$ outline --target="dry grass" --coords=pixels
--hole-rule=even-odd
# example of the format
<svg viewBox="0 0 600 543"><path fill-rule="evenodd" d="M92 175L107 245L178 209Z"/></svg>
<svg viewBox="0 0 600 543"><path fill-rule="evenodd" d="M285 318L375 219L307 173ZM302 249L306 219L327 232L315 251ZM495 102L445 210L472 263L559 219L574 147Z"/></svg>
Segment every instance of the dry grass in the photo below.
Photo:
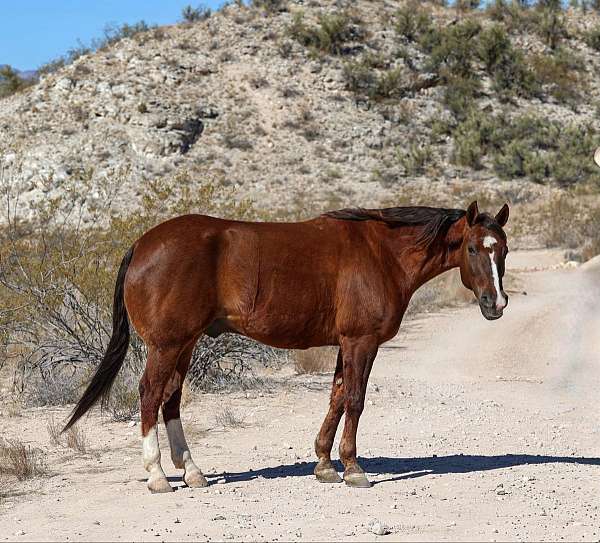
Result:
<svg viewBox="0 0 600 543"><path fill-rule="evenodd" d="M293 352L291 357L293 361L295 370L297 374L315 374L332 372L335 370L338 350L338 347L318 347L305 350L298 350Z"/></svg>
<svg viewBox="0 0 600 543"><path fill-rule="evenodd" d="M47 474L47 469L43 460L41 450L27 446L19 440L0 440L0 475L6 475L15 477L20 481L40 476Z"/></svg>
<svg viewBox="0 0 600 543"><path fill-rule="evenodd" d="M54 417L50 417L47 423L47 430L51 444L57 446L62 445L61 426L60 424L56 423Z"/></svg>
<svg viewBox="0 0 600 543"><path fill-rule="evenodd" d="M228 427L242 427L244 424L244 419L243 415L240 415L231 408L227 406L218 411L217 411L214 418L217 425L227 428Z"/></svg>
<svg viewBox="0 0 600 543"><path fill-rule="evenodd" d="M48 420L47 429L50 441L53 445L64 446L84 454L88 453L88 446L87 437L83 428L79 426L75 426L69 429L65 434L61 434L62 425L56 423L53 417Z"/></svg>

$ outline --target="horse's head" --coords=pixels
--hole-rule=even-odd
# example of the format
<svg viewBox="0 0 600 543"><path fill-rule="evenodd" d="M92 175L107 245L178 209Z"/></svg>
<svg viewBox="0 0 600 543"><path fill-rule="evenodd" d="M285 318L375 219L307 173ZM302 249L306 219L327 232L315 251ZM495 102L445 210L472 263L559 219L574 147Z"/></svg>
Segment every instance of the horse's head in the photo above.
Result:
<svg viewBox="0 0 600 543"><path fill-rule="evenodd" d="M503 289L502 283L505 267L505 259L508 252L506 236L502 228L507 222L509 215L509 209L506 203L495 217L488 214L479 212L477 202L473 202L468 208L466 214L466 226L461 246L460 267L461 278L464 286L472 290L478 300L482 314L487 320L493 320L501 317L504 309L508 303L508 298Z"/></svg>

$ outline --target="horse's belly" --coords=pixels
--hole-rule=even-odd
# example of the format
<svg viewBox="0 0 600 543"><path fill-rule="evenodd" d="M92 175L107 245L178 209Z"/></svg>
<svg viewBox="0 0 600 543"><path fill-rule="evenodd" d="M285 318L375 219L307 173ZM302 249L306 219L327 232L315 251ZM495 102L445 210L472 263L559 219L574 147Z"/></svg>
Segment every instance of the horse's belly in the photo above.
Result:
<svg viewBox="0 0 600 543"><path fill-rule="evenodd" d="M281 348L306 348L325 345L334 345L338 343L338 339L331 321L331 316L319 311L311 313L276 311L260 311L254 313L246 322L243 330L244 334L263 343Z"/></svg>

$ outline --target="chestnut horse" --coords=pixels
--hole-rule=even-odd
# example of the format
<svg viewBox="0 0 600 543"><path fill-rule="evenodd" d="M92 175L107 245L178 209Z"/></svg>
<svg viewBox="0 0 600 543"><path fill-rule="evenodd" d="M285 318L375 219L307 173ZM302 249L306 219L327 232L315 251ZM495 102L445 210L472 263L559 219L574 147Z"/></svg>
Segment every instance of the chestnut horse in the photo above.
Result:
<svg viewBox="0 0 600 543"><path fill-rule="evenodd" d="M345 471L342 479L350 486L367 487L371 485L357 461L356 434L363 407L368 378L379 346L396 335L413 292L427 281L452 268L459 267L463 284L477 296L482 314L489 320L499 318L508 302L502 286L507 245L503 227L508 220L509 208L505 204L495 217L479 211L475 201L467 211L424 207L401 207L375 210L353 209L332 212L301 223L259 223L225 220L199 215L182 216L160 224L143 235L126 254L119 269L114 296L113 331L106 354L65 428L69 428L101 398L104 403L127 352L130 322L148 347L148 360L140 385L144 467L149 473L148 488L153 492L172 491L162 468L157 432L158 413L161 406L175 467L184 470L184 482L191 487L207 486L205 477L192 459L180 422L180 404L182 388L194 346L203 333L215 337L224 332L235 332L275 347L301 349L332 344L340 347L331 392L329 409L314 445L319 460L314 472L320 482L342 482L329 457L340 418L346 414L339 452Z"/></svg>

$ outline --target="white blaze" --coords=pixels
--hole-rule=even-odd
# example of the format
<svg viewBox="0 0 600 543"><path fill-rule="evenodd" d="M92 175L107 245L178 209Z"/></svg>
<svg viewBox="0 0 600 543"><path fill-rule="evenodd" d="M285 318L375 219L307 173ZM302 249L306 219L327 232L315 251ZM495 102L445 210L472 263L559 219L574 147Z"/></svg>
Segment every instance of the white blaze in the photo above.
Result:
<svg viewBox="0 0 600 543"><path fill-rule="evenodd" d="M494 285L496 292L496 308L504 308L506 305L506 300L503 295L500 286L500 280L498 271L496 263L494 257L494 246L498 241L492 236L486 236L483 241L484 247L491 249L489 255L491 263L491 268Z"/></svg>

